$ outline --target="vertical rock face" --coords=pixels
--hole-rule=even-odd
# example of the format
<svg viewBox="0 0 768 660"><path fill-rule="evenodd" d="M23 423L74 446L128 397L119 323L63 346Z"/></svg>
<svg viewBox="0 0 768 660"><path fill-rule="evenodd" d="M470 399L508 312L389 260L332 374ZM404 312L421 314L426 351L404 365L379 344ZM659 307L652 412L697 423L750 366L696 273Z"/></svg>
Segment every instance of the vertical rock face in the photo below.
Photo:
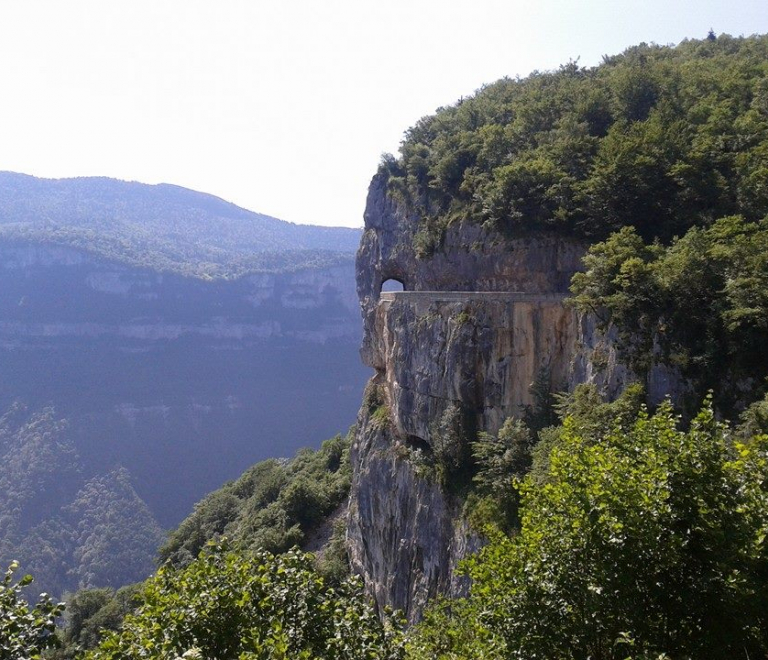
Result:
<svg viewBox="0 0 768 660"><path fill-rule="evenodd" d="M538 373L545 369L556 389L568 388L581 325L575 313L561 303L571 277L579 267L584 245L550 235L509 240L475 225L458 225L447 230L440 251L430 258L418 259L413 247L419 221L386 195L386 181L376 176L371 185L365 217L365 229L357 259L357 284L364 320L363 361L376 370L360 413L353 453L353 479L348 538L353 567L363 577L379 604L403 610L411 622L419 618L428 599L439 593L460 593L465 585L453 576L457 562L480 543L460 516L459 503L409 458L414 447L430 454L437 422L452 405L469 414L474 429L496 433L507 416L522 414L531 401L530 385ZM380 295L382 283L391 278L402 282L405 292Z"/></svg>
<svg viewBox="0 0 768 660"><path fill-rule="evenodd" d="M552 391L568 391L580 383L594 383L607 398L615 398L636 376L621 363L613 331L601 332L594 317L579 314L563 302L572 276L579 268L587 246L573 239L545 234L511 239L469 223L450 226L442 238L440 248L431 257L419 258L414 248L420 221L386 194L386 181L378 175L371 183L365 217L365 228L357 258L356 277L364 324L362 359L375 370L360 414L352 454L354 472L348 523L348 544L354 570L362 576L379 605L403 610L411 622L419 619L427 600L439 593L457 595L467 586L453 575L458 561L481 544L461 516L460 505L414 457L430 458L440 420L448 409L461 410L472 430L496 433L507 416L521 416L533 402L530 385L540 374L547 374ZM684 392L684 384L674 371L658 364L651 369L645 383L651 403L669 394L674 398ZM381 294L382 284L391 279L401 282L405 291Z"/></svg>
<svg viewBox="0 0 768 660"><path fill-rule="evenodd" d="M413 447L428 450L433 444L436 424L451 405L470 413L472 427L496 433L506 416L522 414L526 406L531 404L530 383L544 367L555 383L566 384L576 331L574 314L555 297L535 297L525 300L467 294L465 300L440 300L440 296L417 298L406 292L377 306L371 344L377 363L383 365L369 385L367 402L361 411L353 454L354 476L349 536L354 569L361 573L379 602L403 610L411 621L418 619L427 600L438 593L460 593L464 584L452 578L457 562L480 543L461 519L459 506L430 475L421 474L410 458Z"/></svg>
<svg viewBox="0 0 768 660"><path fill-rule="evenodd" d="M365 227L357 257L357 289L363 313L364 331L362 354L364 363L382 369L371 347L377 335L374 325L382 283L390 279L397 279L407 291L468 291L546 293L567 293L571 277L579 269L586 246L576 241L547 235L509 239L475 224L456 224L448 228L443 237L440 250L429 258L419 259L413 243L419 231L419 219L387 195L385 178L377 174L370 186L365 215Z"/></svg>

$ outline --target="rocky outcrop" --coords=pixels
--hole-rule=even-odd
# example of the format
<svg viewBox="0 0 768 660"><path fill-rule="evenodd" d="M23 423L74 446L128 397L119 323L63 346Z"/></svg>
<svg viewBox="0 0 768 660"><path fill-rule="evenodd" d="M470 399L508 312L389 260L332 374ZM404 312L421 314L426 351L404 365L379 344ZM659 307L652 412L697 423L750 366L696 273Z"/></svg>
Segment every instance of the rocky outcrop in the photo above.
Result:
<svg viewBox="0 0 768 660"><path fill-rule="evenodd" d="M454 577L455 566L480 540L461 519L458 503L432 478L420 472L409 458L409 448L431 448L435 424L450 405L470 413L473 428L496 433L506 416L522 414L531 401L530 384L543 369L558 389L568 384L578 331L578 318L562 301L571 277L579 267L584 245L554 236L527 237L511 240L472 224L450 226L444 235L441 249L429 258L419 258L413 246L419 227L418 219L386 194L386 181L378 175L371 183L365 217L365 228L357 258L357 286L364 322L362 360L377 371L368 389L381 399L375 412L367 402L361 411L353 451L353 479L348 536L353 569L360 573L379 604L403 610L411 621L418 619L427 600L438 593L460 593L465 585ZM381 294L382 284L391 278L403 283L404 293Z"/></svg>
<svg viewBox="0 0 768 660"><path fill-rule="evenodd" d="M532 401L529 384L544 370L559 389L567 385L577 332L577 316L563 305L561 296L504 296L473 294L442 300L438 294L398 294L377 304L368 347L378 373L369 387L376 388L381 401L377 414L363 406L353 453L354 478L349 537L353 567L362 574L378 602L405 611L410 620L417 620L427 600L438 593L460 593L464 585L453 578L454 568L467 551L478 547L479 540L461 519L459 505L429 475L421 475L410 460L409 449L433 447L435 425L451 405L471 414L474 429L496 433L507 416L523 414Z"/></svg>
<svg viewBox="0 0 768 660"><path fill-rule="evenodd" d="M363 576L366 585L380 606L389 606L405 612L411 622L417 620L429 600L440 594L461 594L466 588L466 581L454 575L458 561L480 547L480 540L461 519L456 504L429 478L421 475L408 460L403 441L399 442L388 422L372 419L372 411L364 408L359 419L359 432L353 450L354 480L348 520L348 545L353 568Z"/></svg>
<svg viewBox="0 0 768 660"><path fill-rule="evenodd" d="M568 383L570 363L575 337L575 315L563 305L561 296L513 296L466 294L453 300L444 300L437 294L428 294L428 299L414 300L405 292L393 300L378 303L376 318L376 335L372 340L377 365L382 365L384 385L395 431L398 437L417 437L431 444L430 428L450 404L457 404L475 415L473 426L482 431L497 432L506 417L523 414L527 406L533 405L529 385L545 370L557 387Z"/></svg>
<svg viewBox="0 0 768 660"><path fill-rule="evenodd" d="M429 258L418 258L413 242L420 230L419 219L386 193L386 178L378 174L371 183L365 214L365 227L357 257L357 290L363 314L364 328L362 355L365 364L373 364L375 358L371 352L371 343L375 336L375 316L382 284L390 279L397 279L408 291L470 291L556 293L567 293L571 277L579 269L586 246L579 241L544 235L510 239L472 223L456 223L446 230L439 250Z"/></svg>
<svg viewBox="0 0 768 660"><path fill-rule="evenodd" d="M579 269L586 246L577 240L550 235L507 238L470 223L450 225L439 249L429 258L418 257L413 245L421 229L418 219L386 194L386 180L379 175L372 181L365 216L365 228L357 258L357 286L364 322L362 360L376 371L358 420L356 439L352 450L353 478L347 540L354 570L361 575L379 604L403 610L410 621L418 620L428 599L439 593L457 595L467 586L453 576L456 564L481 541L461 518L458 502L412 460L414 448L430 455L438 422L449 407L461 409L473 430L496 433L507 416L521 416L534 403L530 387L536 378L547 377L553 391L571 390L578 383L593 382L609 397L614 397L636 378L620 361L613 332L601 333L594 317L581 315L564 303L572 275ZM681 386L671 371L658 367L652 370L647 383L652 399ZM401 282L405 291L381 294L382 284L391 279Z"/></svg>

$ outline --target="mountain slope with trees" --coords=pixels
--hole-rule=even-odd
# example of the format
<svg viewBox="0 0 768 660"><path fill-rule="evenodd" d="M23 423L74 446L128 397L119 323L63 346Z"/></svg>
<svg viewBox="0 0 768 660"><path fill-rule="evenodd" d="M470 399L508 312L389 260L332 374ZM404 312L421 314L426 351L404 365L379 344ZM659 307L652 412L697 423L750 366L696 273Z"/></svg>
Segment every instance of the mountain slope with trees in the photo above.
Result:
<svg viewBox="0 0 768 660"><path fill-rule="evenodd" d="M0 454L7 468L0 477L0 564L16 559L36 576L36 587L58 595L84 587L118 587L151 574L164 529L175 527L196 501L261 458L284 456L350 425L365 375L357 359L359 312L354 290L353 259L360 230L296 225L242 209L213 196L168 185L151 186L102 178L51 180L0 172L0 415Z"/></svg>
<svg viewBox="0 0 768 660"><path fill-rule="evenodd" d="M65 592L93 586L116 588L145 578L154 570L156 549L165 537L155 518L133 488L131 477L127 470L118 466L100 473L82 459L72 440L67 420L59 417L52 408L33 412L16 403L0 419L0 462L4 467L0 482L0 564L7 565L14 559L36 577L35 588L61 597Z"/></svg>
<svg viewBox="0 0 768 660"><path fill-rule="evenodd" d="M100 178L51 180L0 172L0 385L0 412L20 400L33 411L53 407L69 424L69 437L91 472L103 474L119 464L130 471L137 492L163 526L173 528L188 512L193 503L258 460L273 456L290 456L298 449L350 426L366 374L357 357L360 329L353 266L360 230L295 225L237 207L213 196L168 185L152 186ZM178 473L174 481L162 478L171 468Z"/></svg>
<svg viewBox="0 0 768 660"><path fill-rule="evenodd" d="M761 220L768 212L768 148L768 37L734 38L723 34L716 38L686 41L675 47L641 44L615 56L606 56L600 66L585 69L573 61L552 72L536 72L523 79L504 79L483 87L474 95L422 119L407 131L398 157L386 156L381 168L389 174L389 190L423 219L423 248L438 248L444 227L459 221L479 222L511 234L548 230L596 240L624 226L633 226L644 239L667 239L723 216L740 214L748 221Z"/></svg>
<svg viewBox="0 0 768 660"><path fill-rule="evenodd" d="M171 533L159 552L160 561L182 567L195 559L207 544L225 536L236 550L260 548L273 553L284 552L294 546L306 546L320 526L328 523L328 518L345 506L348 497L351 474L349 451L352 435L351 431L346 437L337 436L324 442L318 450L302 449L290 460L267 460L256 464L236 480L209 494L195 506L194 512ZM343 537L338 529L327 529L328 540L333 542L323 564L331 572L344 572Z"/></svg>
<svg viewBox="0 0 768 660"><path fill-rule="evenodd" d="M257 272L281 272L338 265L347 261L357 248L360 231L355 229L294 224L241 208L214 196L167 184L152 185L94 177L67 179L42 179L10 172L0 172L0 241L32 242L76 248L129 266L210 279L230 279Z"/></svg>

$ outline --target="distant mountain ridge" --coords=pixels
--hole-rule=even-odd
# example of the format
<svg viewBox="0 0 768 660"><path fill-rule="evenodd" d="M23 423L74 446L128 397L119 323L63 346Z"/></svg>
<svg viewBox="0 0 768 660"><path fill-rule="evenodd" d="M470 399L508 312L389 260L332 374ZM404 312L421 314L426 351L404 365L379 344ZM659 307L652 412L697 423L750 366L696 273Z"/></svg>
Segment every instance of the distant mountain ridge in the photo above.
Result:
<svg viewBox="0 0 768 660"><path fill-rule="evenodd" d="M351 260L359 244L361 229L299 225L244 209L215 196L169 184L152 185L100 177L87 177L67 179L44 179L12 172L0 172L0 240L55 244L89 251L105 258L141 268L209 279L230 279L257 272L282 272L337 265Z"/></svg>

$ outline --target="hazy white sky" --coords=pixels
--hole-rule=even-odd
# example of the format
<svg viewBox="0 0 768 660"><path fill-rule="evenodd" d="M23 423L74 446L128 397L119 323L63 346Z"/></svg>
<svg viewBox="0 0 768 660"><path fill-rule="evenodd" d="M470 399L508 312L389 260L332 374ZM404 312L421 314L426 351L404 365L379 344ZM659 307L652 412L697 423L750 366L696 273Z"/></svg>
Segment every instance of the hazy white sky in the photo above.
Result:
<svg viewBox="0 0 768 660"><path fill-rule="evenodd" d="M687 37L703 38L710 28L737 36L768 32L767 0L581 0L471 0L0 0L0 168L48 177L101 175L150 183L170 182L217 195L247 208L296 222L356 226L361 224L367 186L383 151L396 152L404 130L424 115L503 76L527 75L532 69L547 70L574 58L589 66L638 42L677 43Z"/></svg>

